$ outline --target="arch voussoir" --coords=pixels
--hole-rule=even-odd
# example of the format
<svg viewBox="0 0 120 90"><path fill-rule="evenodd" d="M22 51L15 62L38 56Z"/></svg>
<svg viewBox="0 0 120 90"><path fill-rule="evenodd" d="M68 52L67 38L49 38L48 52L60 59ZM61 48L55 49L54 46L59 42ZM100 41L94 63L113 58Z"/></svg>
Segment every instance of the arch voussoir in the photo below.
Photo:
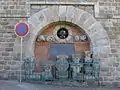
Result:
<svg viewBox="0 0 120 90"><path fill-rule="evenodd" d="M76 8L74 9L75 13L74 18L73 17L72 23L76 24L76 26L79 18L85 11L81 9Z"/></svg>
<svg viewBox="0 0 120 90"><path fill-rule="evenodd" d="M91 17L87 18L83 25L85 28L89 28L90 26L96 22L96 21L93 16L89 16Z"/></svg>
<svg viewBox="0 0 120 90"><path fill-rule="evenodd" d="M67 11L65 17L66 17L66 21L71 22L72 22L73 19L76 13L75 7L69 6L67 6Z"/></svg>
<svg viewBox="0 0 120 90"><path fill-rule="evenodd" d="M66 16L67 6L62 6L60 7L59 8L59 14L58 12L59 17L59 21L66 21Z"/></svg>

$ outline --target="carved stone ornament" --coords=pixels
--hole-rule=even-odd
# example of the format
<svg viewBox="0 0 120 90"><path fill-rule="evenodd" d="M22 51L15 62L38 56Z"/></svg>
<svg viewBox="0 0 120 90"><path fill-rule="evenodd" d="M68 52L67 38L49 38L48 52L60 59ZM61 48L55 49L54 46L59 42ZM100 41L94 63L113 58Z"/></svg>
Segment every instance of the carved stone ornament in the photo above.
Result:
<svg viewBox="0 0 120 90"><path fill-rule="evenodd" d="M58 42L62 43L63 41L63 43L68 42L71 40L72 36L72 32L70 27L69 26L61 25L60 26L56 26L53 32L53 34L56 40L56 42Z"/></svg>
<svg viewBox="0 0 120 90"><path fill-rule="evenodd" d="M87 36L85 35L81 35L80 37L80 41L81 40L83 41L87 39Z"/></svg>

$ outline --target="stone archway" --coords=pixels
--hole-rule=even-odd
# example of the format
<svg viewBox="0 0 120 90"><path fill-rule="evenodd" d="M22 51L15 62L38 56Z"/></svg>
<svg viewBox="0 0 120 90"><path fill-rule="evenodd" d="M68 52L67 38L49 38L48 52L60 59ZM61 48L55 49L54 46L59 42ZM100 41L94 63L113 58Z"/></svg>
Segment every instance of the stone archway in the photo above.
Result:
<svg viewBox="0 0 120 90"><path fill-rule="evenodd" d="M30 24L31 26L30 34L30 38L28 39L25 55L29 57L33 56L34 58L34 47L36 38L38 34L38 33L42 31L44 27L51 23L61 21L65 21L73 23L80 27L84 30L91 40L92 47L91 50L92 50L94 55L98 57L99 59L100 55L103 55L107 53L108 55L111 51L110 48L110 44L108 36L106 31L100 23L101 22L96 21L94 17L87 12L85 11L72 6L51 6L42 10L37 13L35 13L32 17L31 15L31 20L32 20Z"/></svg>

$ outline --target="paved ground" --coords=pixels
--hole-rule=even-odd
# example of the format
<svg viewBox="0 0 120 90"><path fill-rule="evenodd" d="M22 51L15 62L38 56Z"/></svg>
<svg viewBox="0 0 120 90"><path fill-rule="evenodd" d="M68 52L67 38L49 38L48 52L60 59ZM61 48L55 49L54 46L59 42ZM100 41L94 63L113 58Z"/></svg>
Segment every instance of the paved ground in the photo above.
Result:
<svg viewBox="0 0 120 90"><path fill-rule="evenodd" d="M83 88L73 87L66 87L56 86L48 85L36 84L24 83L20 84L19 82L15 81L10 81L0 80L0 90L120 90L120 88L116 89L110 88L104 88L96 87L98 88L87 87Z"/></svg>

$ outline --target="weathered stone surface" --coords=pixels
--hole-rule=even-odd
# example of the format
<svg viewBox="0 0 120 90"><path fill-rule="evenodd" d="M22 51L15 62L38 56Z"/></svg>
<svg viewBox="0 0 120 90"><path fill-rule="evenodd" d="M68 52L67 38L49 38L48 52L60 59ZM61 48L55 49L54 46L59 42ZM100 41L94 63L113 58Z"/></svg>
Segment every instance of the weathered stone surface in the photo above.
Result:
<svg viewBox="0 0 120 90"><path fill-rule="evenodd" d="M36 18L38 17L34 15L31 17L32 21L32 25L36 26L40 24L40 22L38 18ZM44 17L43 16L43 18L44 18Z"/></svg>
<svg viewBox="0 0 120 90"><path fill-rule="evenodd" d="M73 20L76 13L75 7L67 6L67 9L65 17L66 21L71 22L73 21L71 20ZM69 8L68 9L68 7L69 7Z"/></svg>
<svg viewBox="0 0 120 90"><path fill-rule="evenodd" d="M17 16L21 17L24 16L28 16L28 14L27 14L29 10L27 9L30 9L26 7L30 5L26 4L27 0L23 0L19 1L15 0L13 1L3 1L5 2L1 1L0 2L1 6L1 10L5 11L4 12L0 12L0 16L3 17L8 17L6 16L12 17L10 16L15 17L16 16L17 18ZM15 7L15 5L16 5L16 6Z"/></svg>
<svg viewBox="0 0 120 90"><path fill-rule="evenodd" d="M12 48L14 45L14 43L10 42L5 42L0 44L2 45L0 46L7 48Z"/></svg>
<svg viewBox="0 0 120 90"><path fill-rule="evenodd" d="M113 77L104 77L104 80L107 81L114 81L116 79Z"/></svg>
<svg viewBox="0 0 120 90"><path fill-rule="evenodd" d="M0 71L3 70L3 66L1 64L0 67Z"/></svg>
<svg viewBox="0 0 120 90"><path fill-rule="evenodd" d="M101 85L101 86L108 87L112 87L112 82L108 82L110 81L106 82L102 82Z"/></svg>
<svg viewBox="0 0 120 90"><path fill-rule="evenodd" d="M115 69L117 70L116 71L120 72L120 67Z"/></svg>
<svg viewBox="0 0 120 90"><path fill-rule="evenodd" d="M6 57L5 55L4 60L9 60L7 61L12 60L12 57Z"/></svg>
<svg viewBox="0 0 120 90"><path fill-rule="evenodd" d="M6 42L15 42L15 39L6 39Z"/></svg>
<svg viewBox="0 0 120 90"><path fill-rule="evenodd" d="M65 21L65 18L67 10L67 6L63 6L59 7L59 12L58 13L60 22L61 21Z"/></svg>
<svg viewBox="0 0 120 90"><path fill-rule="evenodd" d="M87 28L89 28L92 24L96 22L96 21L93 16L90 16L84 23L84 27Z"/></svg>
<svg viewBox="0 0 120 90"><path fill-rule="evenodd" d="M9 61L8 64L10 65L14 65L18 62L13 61Z"/></svg>
<svg viewBox="0 0 120 90"><path fill-rule="evenodd" d="M21 69L20 65L12 65L10 68L10 70L20 70Z"/></svg>
<svg viewBox="0 0 120 90"><path fill-rule="evenodd" d="M13 48L5 48L5 51L9 52L13 51Z"/></svg>
<svg viewBox="0 0 120 90"><path fill-rule="evenodd" d="M18 61L20 61L20 57L18 57L14 56L13 59L13 60Z"/></svg>
<svg viewBox="0 0 120 90"><path fill-rule="evenodd" d="M0 51L4 51L4 48L0 48Z"/></svg>
<svg viewBox="0 0 120 90"><path fill-rule="evenodd" d="M104 72L108 72L109 71L109 67L104 67L100 69L102 70L100 71Z"/></svg>
<svg viewBox="0 0 120 90"><path fill-rule="evenodd" d="M118 51L115 49L111 49L112 54L113 53L116 53Z"/></svg>
<svg viewBox="0 0 120 90"><path fill-rule="evenodd" d="M78 18L76 14L74 18L75 18L73 21L73 23L77 24L82 27L83 27L83 24L88 17L87 16L90 15L86 12L82 10L79 10L78 8L79 13L78 11ZM84 17L83 20L82 17ZM82 20L81 22L81 18ZM85 16L84 16L84 15L85 15Z"/></svg>
<svg viewBox="0 0 120 90"><path fill-rule="evenodd" d="M8 52L4 52L3 51L2 56L9 56L9 53Z"/></svg>
<svg viewBox="0 0 120 90"><path fill-rule="evenodd" d="M6 66L8 65L4 66L4 70L10 70L10 66Z"/></svg>
<svg viewBox="0 0 120 90"><path fill-rule="evenodd" d="M7 61L0 61L0 65L6 65L7 63Z"/></svg>
<svg viewBox="0 0 120 90"><path fill-rule="evenodd" d="M119 76L115 78L116 81L120 81L120 77Z"/></svg>
<svg viewBox="0 0 120 90"><path fill-rule="evenodd" d="M119 67L119 63L113 63L113 67Z"/></svg>

